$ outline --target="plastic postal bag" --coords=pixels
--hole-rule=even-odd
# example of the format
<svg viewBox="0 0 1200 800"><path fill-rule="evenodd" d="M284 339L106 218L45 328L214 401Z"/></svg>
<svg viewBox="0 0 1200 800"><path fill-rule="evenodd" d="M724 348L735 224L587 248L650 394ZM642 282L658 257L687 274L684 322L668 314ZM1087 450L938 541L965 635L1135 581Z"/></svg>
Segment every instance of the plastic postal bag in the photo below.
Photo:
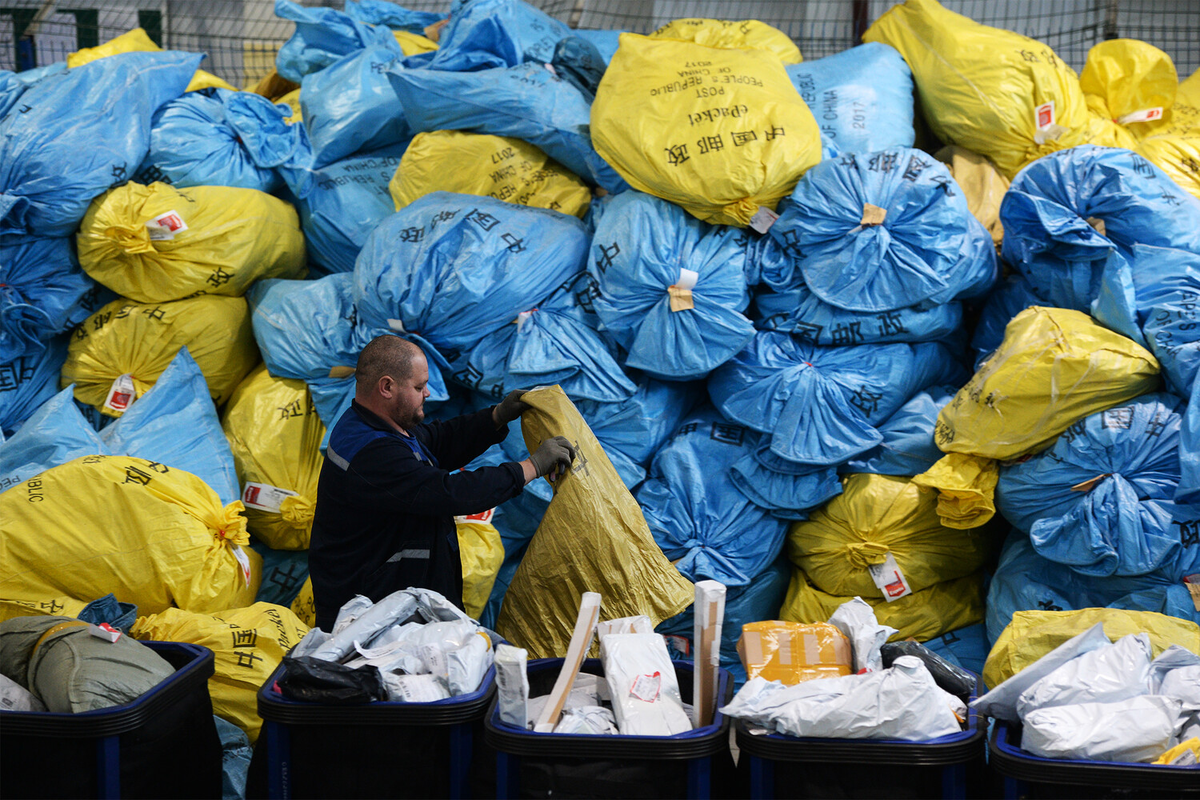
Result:
<svg viewBox="0 0 1200 800"><path fill-rule="evenodd" d="M926 118L935 135L945 143L959 145L991 159L1010 179L1026 164L1053 151L1072 147L1087 142L1091 120L1076 73L1045 44L1010 31L985 26L942 7L934 0L907 0L882 14L862 36L865 42L882 42L898 49L910 66Z"/></svg>
<svg viewBox="0 0 1200 800"><path fill-rule="evenodd" d="M367 24L333 8L307 8L289 0L275 0L274 11L276 17L295 23L295 32L280 48L276 56L276 68L280 77L300 84L304 76L321 71L342 57L373 45L381 45L400 53L400 47L392 33L387 27Z"/></svg>
<svg viewBox="0 0 1200 800"><path fill-rule="evenodd" d="M597 151L634 188L681 205L694 216L711 223L747 227L758 213L757 230L765 231L777 203L792 190L797 179L821 159L820 135L814 117L790 82L777 55L757 50L730 50L690 43L625 34L598 88L591 115L591 135Z"/></svg>
<svg viewBox="0 0 1200 800"><path fill-rule="evenodd" d="M1129 634L1115 642L1081 655L1062 665L1024 690L1017 699L1016 714L1023 720L1036 710L1085 703L1113 703L1148 694L1150 690L1151 643L1147 634Z"/></svg>
<svg viewBox="0 0 1200 800"><path fill-rule="evenodd" d="M612 598L605 606L605 615L614 618L646 614L654 625L683 611L692 601L691 584L678 573L655 544L635 500L622 485L607 456L560 388L548 388L526 393L522 399L533 407L521 417L527 447L535 447L548 436L564 435L574 444L577 455L571 470L555 486L554 498L508 588L497 628L504 637L528 650L531 657L549 657L565 653L578 608L577 598L585 591L598 590Z"/></svg>
<svg viewBox="0 0 1200 800"><path fill-rule="evenodd" d="M55 467L0 494L0 512L6 521L3 566L0 570L0 598L42 599L60 594L90 600L111 592L148 614L174 606L204 613L251 603L261 577L261 559L244 548L249 542L239 501L223 507L215 493L196 476L163 464L131 457L92 455Z"/></svg>
<svg viewBox="0 0 1200 800"><path fill-rule="evenodd" d="M0 297L0 364L7 364L23 356L35 356L43 350L51 338L68 330L83 320L106 300L99 299L106 293L80 269L69 238L30 238L18 241L0 240L0 282L5 283L5 291Z"/></svg>
<svg viewBox="0 0 1200 800"><path fill-rule="evenodd" d="M397 210L433 191L446 191L492 197L521 205L552 209L582 218L591 200L591 192L577 177L555 162L537 147L518 139L457 131L437 131L416 134L389 184L389 191Z"/></svg>
<svg viewBox="0 0 1200 800"><path fill-rule="evenodd" d="M87 273L119 294L142 303L168 302L198 294L241 296L254 281L265 278L301 278L304 274L305 248L297 214L288 203L254 189L203 186L179 189L160 182L146 186L130 182L97 198L82 221L77 239L81 265Z"/></svg>
<svg viewBox="0 0 1200 800"><path fill-rule="evenodd" d="M600 652L618 730L624 736L671 736L692 730L692 723L684 709L674 668L661 635L652 633L610 634L600 638Z"/></svg>
<svg viewBox="0 0 1200 800"><path fill-rule="evenodd" d="M205 646L214 652L215 663L214 674L207 680L213 701L213 713L236 724L246 732L252 744L257 740L262 723L257 712L257 692L287 654L308 632L308 627L287 608L267 603L255 603L246 607L202 613L171 609L139 618L132 632L139 639L184 642Z"/></svg>
<svg viewBox="0 0 1200 800"><path fill-rule="evenodd" d="M648 36L653 39L667 39L694 43L722 49L754 49L773 53L785 64L799 64L802 60L799 48L783 31L757 20L724 20L701 18L686 18L674 20L662 26Z"/></svg>
<svg viewBox="0 0 1200 800"><path fill-rule="evenodd" d="M186 346L204 375L214 402L221 406L259 359L251 328L249 306L241 297L200 296L166 303L141 304L127 300L117 300L101 308L81 324L72 335L67 358L62 368L61 386L76 384L76 398L110 417L118 417L156 382L181 348Z"/></svg>
<svg viewBox="0 0 1200 800"><path fill-rule="evenodd" d="M249 531L273 549L304 550L308 548L321 464L320 446L325 430L305 385L297 380L272 377L265 366L260 366L239 385L225 408L222 425L231 447Z"/></svg>
<svg viewBox="0 0 1200 800"><path fill-rule="evenodd" d="M939 415L935 436L941 450L1010 460L1042 450L1078 419L1098 410L1120 403L1157 388L1159 365L1153 355L1133 341L1100 327L1082 312L1034 306L1018 314L1006 327L1004 341Z"/></svg>
<svg viewBox="0 0 1200 800"><path fill-rule="evenodd" d="M1086 104L1107 135L1113 137L1111 143L1093 140L1098 144L1135 149L1139 140L1154 129L1153 122L1162 120L1173 110L1179 77L1169 54L1145 42L1133 39L1112 39L1096 44L1091 48L1079 77Z"/></svg>
<svg viewBox="0 0 1200 800"><path fill-rule="evenodd" d="M74 69L97 60L126 53L141 52L161 53L162 48L152 40L143 28L137 27L117 36L98 46L81 49L68 54L65 65L69 69ZM196 69L186 87L185 92L192 92L212 88L228 90L236 90L236 88L217 76L204 70Z"/></svg>
<svg viewBox="0 0 1200 800"><path fill-rule="evenodd" d="M1000 204L1011 182L1002 174L990 159L961 147L949 145L934 153L934 157L945 164L966 198L970 212L988 231L996 248L999 249L1003 240L1003 225L999 219Z"/></svg>
<svg viewBox="0 0 1200 800"><path fill-rule="evenodd" d="M1118 702L1084 703L1037 709L1026 715L1022 729L1021 748L1031 754L1045 758L1095 761L1150 762L1167 750L1173 742L1180 705L1179 701L1163 696L1139 696Z"/></svg>

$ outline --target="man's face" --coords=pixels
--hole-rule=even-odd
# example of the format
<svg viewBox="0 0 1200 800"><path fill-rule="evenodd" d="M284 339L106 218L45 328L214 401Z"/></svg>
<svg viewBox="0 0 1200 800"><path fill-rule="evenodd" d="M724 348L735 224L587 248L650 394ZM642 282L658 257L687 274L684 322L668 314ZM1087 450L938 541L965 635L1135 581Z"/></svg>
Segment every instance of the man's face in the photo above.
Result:
<svg viewBox="0 0 1200 800"><path fill-rule="evenodd" d="M409 433L424 420L423 402L430 394L428 387L428 371L427 362L423 354L413 356L411 376L403 381L390 380L391 396L389 404L389 419Z"/></svg>

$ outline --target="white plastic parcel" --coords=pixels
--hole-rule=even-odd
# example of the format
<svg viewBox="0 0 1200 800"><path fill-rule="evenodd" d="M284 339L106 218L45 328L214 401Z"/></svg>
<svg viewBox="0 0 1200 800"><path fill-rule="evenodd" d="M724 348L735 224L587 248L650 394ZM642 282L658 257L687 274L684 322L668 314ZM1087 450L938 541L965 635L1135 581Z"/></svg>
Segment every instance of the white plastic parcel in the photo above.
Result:
<svg viewBox="0 0 1200 800"><path fill-rule="evenodd" d="M528 654L526 650L506 644L499 644L496 649L494 664L495 665L499 715L502 722L524 729L528 728L529 720L528 706L529 694L529 686L527 672Z"/></svg>
<svg viewBox="0 0 1200 800"><path fill-rule="evenodd" d="M1048 758L1127 762L1150 762L1172 746L1181 707L1180 701L1164 696L1145 695L1117 702L1076 704L1038 709L1029 713L1024 720L1021 747L1032 754Z"/></svg>
<svg viewBox="0 0 1200 800"><path fill-rule="evenodd" d="M838 628L851 642L855 672L883 670L881 648L891 635L897 633L897 629L879 624L872 607L858 596L840 606L829 619L828 623Z"/></svg>
<svg viewBox="0 0 1200 800"><path fill-rule="evenodd" d="M1148 694L1150 690L1149 677L1151 661L1151 645L1148 633L1129 634L1118 641L1073 659L1039 680L1021 694L1017 702L1017 712L1023 721L1035 709L1086 703L1108 703Z"/></svg>
<svg viewBox="0 0 1200 800"><path fill-rule="evenodd" d="M675 672L662 635L652 634L609 634L601 639L600 648L604 671L619 731L623 735L669 736L692 730L691 720L683 706Z"/></svg>

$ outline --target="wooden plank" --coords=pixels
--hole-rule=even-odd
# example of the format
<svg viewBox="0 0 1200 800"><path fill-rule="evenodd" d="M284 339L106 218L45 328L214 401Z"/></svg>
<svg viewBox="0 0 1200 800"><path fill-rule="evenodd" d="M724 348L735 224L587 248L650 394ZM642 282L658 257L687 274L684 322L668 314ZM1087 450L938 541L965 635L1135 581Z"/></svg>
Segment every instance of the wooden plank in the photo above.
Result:
<svg viewBox="0 0 1200 800"><path fill-rule="evenodd" d="M718 704L718 674L720 655L720 640L726 595L726 587L717 581L707 580L695 583L694 620L693 725L695 729L711 724Z"/></svg>
<svg viewBox="0 0 1200 800"><path fill-rule="evenodd" d="M535 726L535 732L552 732L559 720L564 704L592 642L598 621L601 602L600 594L593 592L585 592L581 599L579 611L572 636L563 665L541 715Z"/></svg>

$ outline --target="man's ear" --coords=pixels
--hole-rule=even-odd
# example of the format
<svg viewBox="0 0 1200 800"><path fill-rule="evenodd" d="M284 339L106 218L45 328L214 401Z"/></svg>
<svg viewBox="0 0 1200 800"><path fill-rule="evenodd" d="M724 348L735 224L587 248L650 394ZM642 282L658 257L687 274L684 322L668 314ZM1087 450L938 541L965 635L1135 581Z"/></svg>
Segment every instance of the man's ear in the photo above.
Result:
<svg viewBox="0 0 1200 800"><path fill-rule="evenodd" d="M395 383L391 376L383 374L377 383L377 391L382 396L390 399L393 395L395 388Z"/></svg>

